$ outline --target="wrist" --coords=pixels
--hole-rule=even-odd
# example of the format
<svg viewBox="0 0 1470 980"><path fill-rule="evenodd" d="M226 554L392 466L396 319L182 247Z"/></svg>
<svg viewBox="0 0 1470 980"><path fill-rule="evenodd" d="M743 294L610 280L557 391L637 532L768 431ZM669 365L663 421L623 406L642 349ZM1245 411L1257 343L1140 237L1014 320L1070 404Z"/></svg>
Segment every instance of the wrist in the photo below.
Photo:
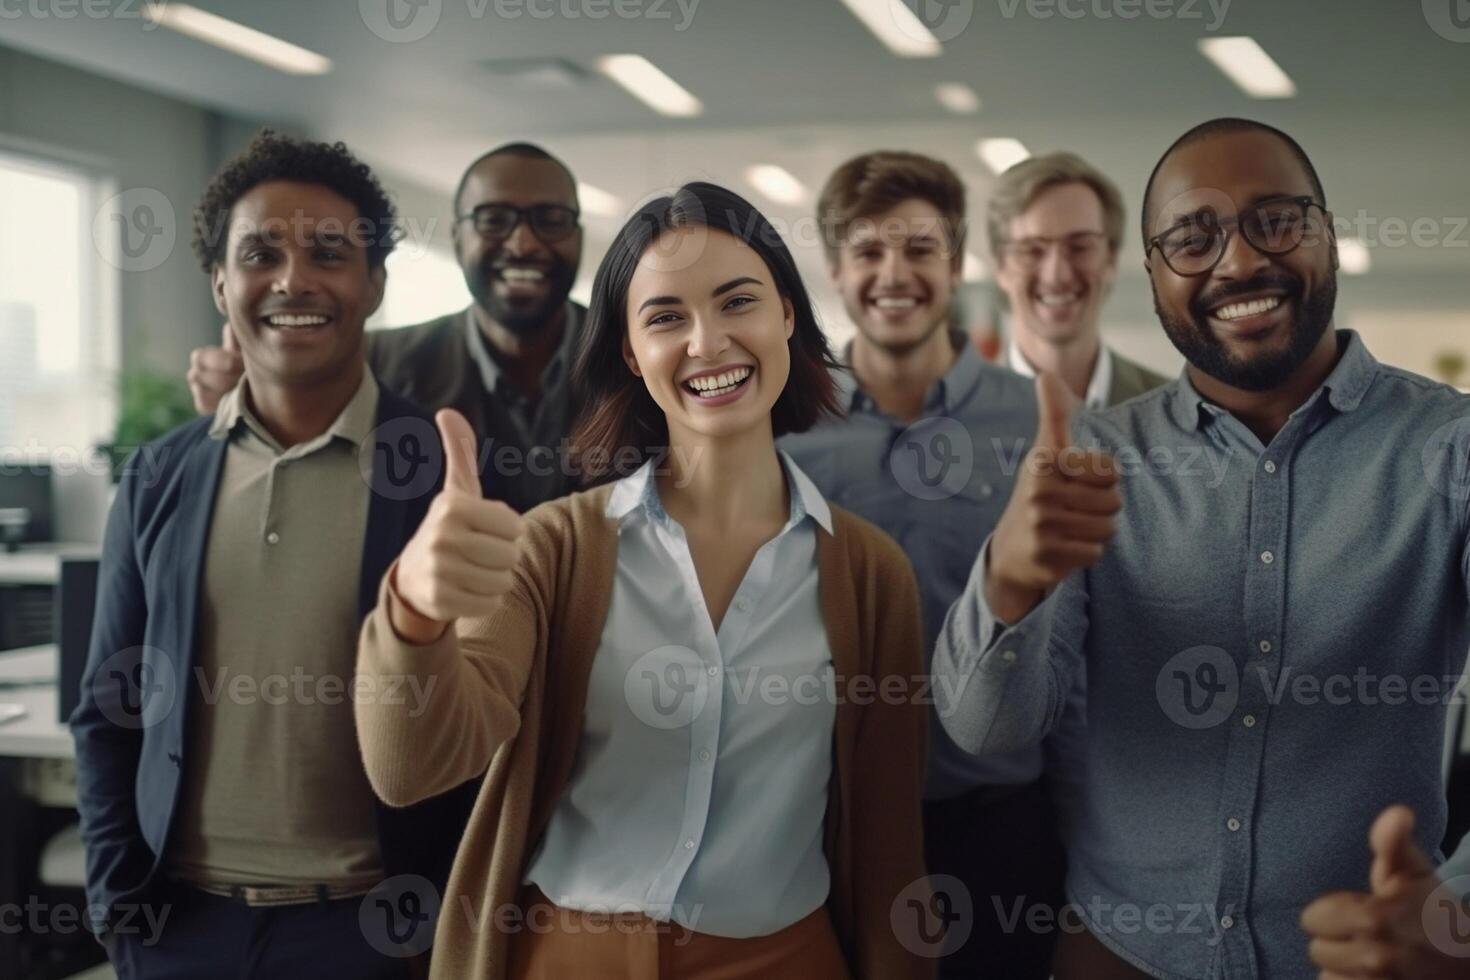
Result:
<svg viewBox="0 0 1470 980"><path fill-rule="evenodd" d="M400 640L408 644L422 646L432 644L442 637L447 629L448 624L425 615L417 610L404 598L397 585L397 562L390 569L388 579L388 616L391 627Z"/></svg>

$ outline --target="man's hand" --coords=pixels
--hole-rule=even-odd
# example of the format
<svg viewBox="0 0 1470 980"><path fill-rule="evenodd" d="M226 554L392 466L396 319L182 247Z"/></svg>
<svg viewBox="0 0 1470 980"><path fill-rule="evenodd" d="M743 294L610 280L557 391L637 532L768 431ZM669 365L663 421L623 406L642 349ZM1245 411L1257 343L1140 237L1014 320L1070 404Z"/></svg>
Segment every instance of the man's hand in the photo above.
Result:
<svg viewBox="0 0 1470 980"><path fill-rule="evenodd" d="M197 411L201 414L213 414L222 397L237 385L245 369L231 327L227 323L223 326L221 346L206 346L194 349L190 356L190 364L186 377Z"/></svg>
<svg viewBox="0 0 1470 980"><path fill-rule="evenodd" d="M1442 886L1429 857L1413 842L1414 813L1405 806L1391 806L1379 816L1369 834L1372 851L1371 893L1338 892L1320 898L1305 909L1300 921L1311 938L1309 954L1313 963L1321 969L1320 980L1465 980L1470 977L1470 911L1462 900Z"/></svg>
<svg viewBox="0 0 1470 980"><path fill-rule="evenodd" d="M484 498L477 470L476 436L464 417L450 408L438 412L435 419L445 448L446 484L397 562L390 590L389 616L394 629L406 642L422 645L438 639L454 619L482 615L512 584L523 528L522 518L506 504Z"/></svg>
<svg viewBox="0 0 1470 980"><path fill-rule="evenodd" d="M1005 623L1015 623L1039 603L1049 591L1077 569L1090 566L1100 558L1115 529L1113 517L1122 507L1116 468L1109 454L1083 451L1072 445L1070 426L1072 395L1056 376L1042 372L1035 381L1041 422L1035 444L1025 459L1016 487L991 539L986 581L986 597L993 613Z"/></svg>

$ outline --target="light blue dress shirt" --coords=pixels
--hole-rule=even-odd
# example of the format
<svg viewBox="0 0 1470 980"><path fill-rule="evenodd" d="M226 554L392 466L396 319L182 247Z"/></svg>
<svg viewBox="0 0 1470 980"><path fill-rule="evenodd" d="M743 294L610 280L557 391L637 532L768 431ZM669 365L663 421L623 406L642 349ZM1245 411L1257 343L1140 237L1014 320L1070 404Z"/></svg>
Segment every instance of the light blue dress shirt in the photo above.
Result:
<svg viewBox="0 0 1470 980"><path fill-rule="evenodd" d="M768 935L795 923L825 904L831 883L823 843L836 709L832 659L818 597L816 534L833 532L830 508L810 480L783 454L791 516L778 534L758 549L716 633L705 603L684 531L660 504L653 460L617 484L610 494L606 514L619 522L618 556L610 608L590 676L585 719L576 764L525 878L562 907L586 911L634 911L711 935L738 938Z"/></svg>
<svg viewBox="0 0 1470 980"><path fill-rule="evenodd" d="M1081 814L1071 848L1068 891L1091 931L1119 955L1155 976L1175 980L1315 979L1299 917L1306 904L1329 891L1368 889L1368 829L1385 806L1405 802L1418 813L1417 843L1436 857L1448 815L1441 763L1446 716L1470 643L1470 399L1445 385L1376 362L1354 332L1340 331L1340 362L1267 446L1231 413L1203 400L1188 378L1081 420L1078 444L1113 451L1124 479L1117 535L1098 564L1069 578L1026 618L1009 627L994 618L983 599L985 549L940 635L934 669L964 693L940 711L947 730L965 748L1011 750L1038 742L1061 714L1074 677L1085 664L1088 734Z"/></svg>

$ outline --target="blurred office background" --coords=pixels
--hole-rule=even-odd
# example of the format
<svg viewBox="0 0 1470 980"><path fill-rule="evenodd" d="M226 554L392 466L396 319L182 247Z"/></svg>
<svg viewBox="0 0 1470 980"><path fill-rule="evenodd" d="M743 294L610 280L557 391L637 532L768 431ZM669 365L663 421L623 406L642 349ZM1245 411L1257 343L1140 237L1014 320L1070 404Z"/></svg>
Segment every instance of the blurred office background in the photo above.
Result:
<svg viewBox="0 0 1470 980"><path fill-rule="evenodd" d="M834 341L844 343L852 331L827 281L813 205L826 174L853 154L880 147L916 150L949 161L971 189L971 231L965 265L965 327L985 335L1006 330L982 230L987 191L999 171L1025 154L1072 149L1113 176L1130 207L1119 279L1103 318L1105 339L1130 356L1171 375L1181 363L1156 323L1136 229L1143 184L1159 153L1186 127L1215 115L1250 115L1294 133L1318 165L1343 245L1337 325L1361 330L1380 359L1463 385L1470 384L1470 23L1461 0L517 0L199 0L192 6L148 0L0 0L0 533L27 539L34 551L0 557L0 647L21 645L51 630L49 598L65 548L96 545L109 483L105 458L93 450L190 415L182 380L191 348L217 340L220 320L189 247L190 213L211 174L264 124L309 137L343 141L376 169L398 203L409 236L390 262L388 295L374 326L407 325L466 305L468 298L449 246L450 195L467 162L507 140L534 140L566 160L580 180L587 244L575 297L585 299L598 259L623 216L649 196L696 177L726 184L754 200L786 231ZM27 528L6 530L5 512L32 514Z"/></svg>

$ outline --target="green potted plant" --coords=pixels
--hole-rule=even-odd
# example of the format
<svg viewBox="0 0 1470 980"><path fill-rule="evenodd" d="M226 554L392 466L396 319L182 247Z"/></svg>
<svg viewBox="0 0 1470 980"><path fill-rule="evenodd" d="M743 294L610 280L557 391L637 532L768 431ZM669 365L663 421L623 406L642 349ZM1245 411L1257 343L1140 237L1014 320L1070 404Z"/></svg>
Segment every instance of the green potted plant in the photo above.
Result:
<svg viewBox="0 0 1470 980"><path fill-rule="evenodd" d="M113 482L120 480L123 464L133 451L196 417L196 413L186 384L176 378L147 371L124 372L119 378L117 422L111 442L97 446L97 450L109 458Z"/></svg>

